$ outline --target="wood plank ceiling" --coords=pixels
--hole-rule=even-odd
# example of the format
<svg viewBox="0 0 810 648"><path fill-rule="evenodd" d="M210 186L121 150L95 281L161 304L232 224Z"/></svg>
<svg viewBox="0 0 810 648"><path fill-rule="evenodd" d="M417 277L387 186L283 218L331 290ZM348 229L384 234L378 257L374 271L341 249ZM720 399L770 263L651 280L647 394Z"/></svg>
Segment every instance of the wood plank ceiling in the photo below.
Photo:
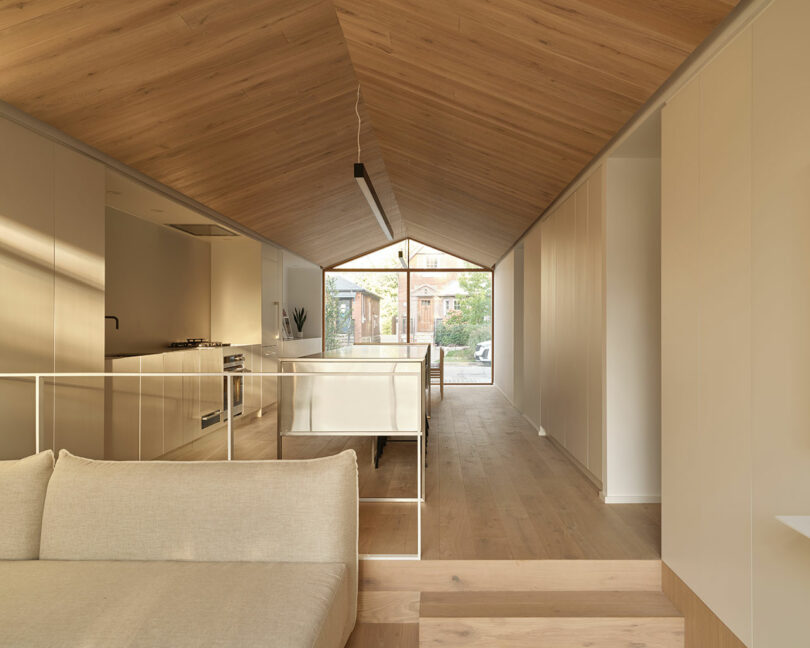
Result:
<svg viewBox="0 0 810 648"><path fill-rule="evenodd" d="M441 0L164 0L43 0L27 2L0 0L0 98L318 263L325 266L386 243L350 173L356 154L355 92L358 78L362 84L362 155L398 238L411 236L488 266L493 264L540 213L737 3L733 0Z"/></svg>

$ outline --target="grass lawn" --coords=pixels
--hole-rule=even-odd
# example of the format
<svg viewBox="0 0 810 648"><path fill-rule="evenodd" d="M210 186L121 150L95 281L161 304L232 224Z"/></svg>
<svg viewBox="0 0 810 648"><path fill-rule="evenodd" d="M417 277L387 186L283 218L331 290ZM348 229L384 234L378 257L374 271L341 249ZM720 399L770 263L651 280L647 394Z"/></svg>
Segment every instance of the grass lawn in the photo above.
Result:
<svg viewBox="0 0 810 648"><path fill-rule="evenodd" d="M469 362L474 361L474 351L468 347L449 350L445 354L445 360L449 362Z"/></svg>

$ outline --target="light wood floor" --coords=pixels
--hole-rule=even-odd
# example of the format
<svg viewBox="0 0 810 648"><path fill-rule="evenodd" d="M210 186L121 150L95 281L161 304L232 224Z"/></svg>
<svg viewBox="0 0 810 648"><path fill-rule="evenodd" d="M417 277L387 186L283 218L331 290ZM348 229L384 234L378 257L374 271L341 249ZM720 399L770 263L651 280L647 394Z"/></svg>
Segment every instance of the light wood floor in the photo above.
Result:
<svg viewBox="0 0 810 648"><path fill-rule="evenodd" d="M423 559L646 559L660 557L660 505L605 505L599 500L597 489L546 438L542 438L493 386L459 386L446 388L444 401L434 392L433 415L428 446L427 501L423 508ZM284 458L320 457L351 447L357 451L360 465L360 491L362 496L416 496L414 443L388 443L377 471L372 468L370 439L339 438L289 438L284 441ZM414 504L361 504L360 552L365 553L411 553L416 549L416 509ZM235 435L235 455L239 460L276 458L275 410L260 418L237 420ZM224 430L171 453L166 458L187 461L225 458Z"/></svg>
<svg viewBox="0 0 810 648"><path fill-rule="evenodd" d="M357 625L349 641L348 648L390 647L407 648L491 646L569 648L576 646L602 646L606 648L683 648L684 618L661 590L662 564L657 560L425 560L421 561L360 561Z"/></svg>

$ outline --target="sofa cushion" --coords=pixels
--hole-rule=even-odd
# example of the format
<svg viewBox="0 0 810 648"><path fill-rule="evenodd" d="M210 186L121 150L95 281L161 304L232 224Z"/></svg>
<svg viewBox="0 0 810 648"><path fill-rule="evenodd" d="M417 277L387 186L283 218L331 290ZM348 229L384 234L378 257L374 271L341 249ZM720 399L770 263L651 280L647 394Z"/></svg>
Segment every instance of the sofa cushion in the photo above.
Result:
<svg viewBox="0 0 810 648"><path fill-rule="evenodd" d="M337 562L347 566L346 588L350 603L344 622L346 638L354 625L356 612L358 543L358 494L356 454L351 450L329 457L309 460L212 462L135 462L97 461L79 458L62 449L48 487L43 515L40 558L48 560L145 560L300 562Z"/></svg>
<svg viewBox="0 0 810 648"><path fill-rule="evenodd" d="M40 546L40 531L47 486L54 468L54 456L51 449L19 460L0 461L0 560L29 560L38 558Z"/></svg>
<svg viewBox="0 0 810 648"><path fill-rule="evenodd" d="M342 563L239 563L59 561L0 562L0 645L18 648L74 646L106 648L230 646L238 647L329 648L343 646L344 620L349 603L345 588L346 568Z"/></svg>

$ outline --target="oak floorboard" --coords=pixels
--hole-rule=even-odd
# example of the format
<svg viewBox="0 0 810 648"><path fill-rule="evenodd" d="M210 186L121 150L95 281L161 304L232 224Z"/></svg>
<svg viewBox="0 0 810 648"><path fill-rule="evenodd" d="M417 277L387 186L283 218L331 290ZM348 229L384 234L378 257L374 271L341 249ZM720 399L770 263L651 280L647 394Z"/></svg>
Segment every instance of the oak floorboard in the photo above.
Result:
<svg viewBox="0 0 810 648"><path fill-rule="evenodd" d="M345 648L418 648L419 642L419 627L417 623L400 624L382 623L357 623L354 630L347 643Z"/></svg>
<svg viewBox="0 0 810 648"><path fill-rule="evenodd" d="M414 591L372 591L360 590L358 597L358 623L391 623L395 624L410 623L418 623L420 614L420 592Z"/></svg>
<svg viewBox="0 0 810 648"><path fill-rule="evenodd" d="M419 627L421 648L463 646L467 648L490 648L494 646L508 646L512 648L583 648L595 646L602 648L679 648L683 646L684 634L682 618L669 617L615 618L557 618L553 617L519 618L492 617L488 618L422 618Z"/></svg>
<svg viewBox="0 0 810 648"><path fill-rule="evenodd" d="M533 617L680 617L680 614L663 592L627 591L603 591L477 592L426 592L422 594L419 614L422 618L504 617L508 618Z"/></svg>
<svg viewBox="0 0 810 648"><path fill-rule="evenodd" d="M419 561L361 560L359 570L359 588L365 591L461 592L466 591L493 592L517 591L521 592L604 591L635 591L650 592L661 591L661 560L425 560Z"/></svg>
<svg viewBox="0 0 810 648"><path fill-rule="evenodd" d="M596 488L548 439L540 436L494 386L447 386L444 399L434 396L428 448L426 479L427 502L423 505L423 558L431 560L522 559L660 559L660 504L603 504ZM371 462L371 440L367 438L328 437L297 437L284 440L284 457L290 459L320 457L351 448L358 453L360 495L364 497L413 497L416 493L415 447L413 443L388 443L376 471ZM415 551L416 505L408 504L363 505L360 514L360 544L362 553L410 553ZM235 421L235 454L238 459L275 459L275 409L258 418ZM224 435L220 431L173 452L167 459L186 460L224 459L225 451Z"/></svg>

